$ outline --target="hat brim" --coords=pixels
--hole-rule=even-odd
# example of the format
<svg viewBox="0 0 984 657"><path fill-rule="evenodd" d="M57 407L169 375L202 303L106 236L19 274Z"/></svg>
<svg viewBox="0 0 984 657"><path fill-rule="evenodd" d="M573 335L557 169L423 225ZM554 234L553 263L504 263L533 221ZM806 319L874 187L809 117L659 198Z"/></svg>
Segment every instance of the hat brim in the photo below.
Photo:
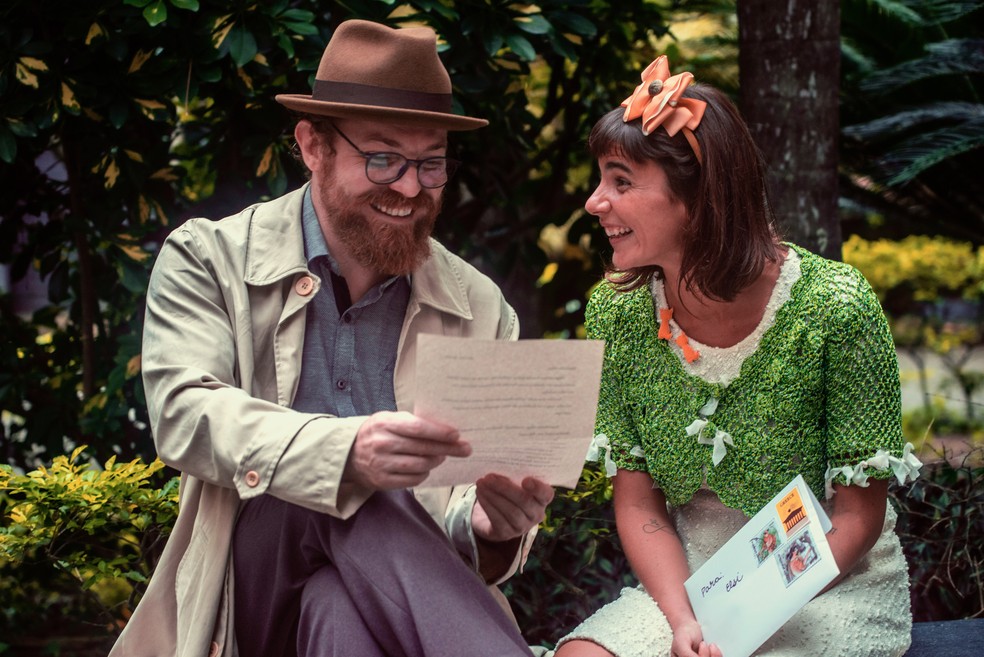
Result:
<svg viewBox="0 0 984 657"><path fill-rule="evenodd" d="M488 125L488 120L446 113L386 107L314 100L311 96L299 94L279 94L274 97L277 102L292 110L310 114L342 118L363 119L370 118L376 120L417 127L433 128L454 131L474 130Z"/></svg>

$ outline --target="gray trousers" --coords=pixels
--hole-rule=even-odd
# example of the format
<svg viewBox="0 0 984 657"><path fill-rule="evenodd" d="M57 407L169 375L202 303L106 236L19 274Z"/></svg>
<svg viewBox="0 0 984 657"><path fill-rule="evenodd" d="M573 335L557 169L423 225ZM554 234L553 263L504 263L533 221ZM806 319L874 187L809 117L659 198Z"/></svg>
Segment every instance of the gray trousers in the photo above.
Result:
<svg viewBox="0 0 984 657"><path fill-rule="evenodd" d="M489 593L484 583L461 559L450 542L408 490L377 492L349 519L342 520L264 495L247 502L240 514L233 543L236 634L240 657L453 657L529 657L531 653L515 625Z"/></svg>

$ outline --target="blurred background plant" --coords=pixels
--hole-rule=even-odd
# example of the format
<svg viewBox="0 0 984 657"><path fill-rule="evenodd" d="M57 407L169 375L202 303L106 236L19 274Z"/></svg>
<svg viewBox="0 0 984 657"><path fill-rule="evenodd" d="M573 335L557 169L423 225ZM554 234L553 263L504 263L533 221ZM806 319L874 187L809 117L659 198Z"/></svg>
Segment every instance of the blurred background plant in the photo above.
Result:
<svg viewBox="0 0 984 657"><path fill-rule="evenodd" d="M910 590L914 619L918 621L972 618L984 618L984 548L980 542L984 532L984 470L981 447L976 447L968 454L955 461L939 458L923 468L920 478L905 489L893 489L892 502L900 515L896 529L900 537L910 570Z"/></svg>
<svg viewBox="0 0 984 657"><path fill-rule="evenodd" d="M156 486L163 463L157 460L145 465L140 459L118 464L114 456L101 465L87 459L81 446L68 455L57 456L50 465L19 476L8 465L0 465L0 577L5 583L0 589L0 635L10 640L16 637L20 649L36 649L40 655L53 636L83 638L73 646L75 650L91 648L105 654L109 639L118 633L140 598L176 516L178 479L171 479L161 487ZM11 646L0 641L0 653Z"/></svg>

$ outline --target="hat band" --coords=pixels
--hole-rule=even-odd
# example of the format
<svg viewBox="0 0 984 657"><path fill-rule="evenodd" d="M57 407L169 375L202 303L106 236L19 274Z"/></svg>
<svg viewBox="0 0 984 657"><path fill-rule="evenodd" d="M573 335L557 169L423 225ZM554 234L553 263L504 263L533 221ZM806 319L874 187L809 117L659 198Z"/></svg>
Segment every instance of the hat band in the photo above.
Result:
<svg viewBox="0 0 984 657"><path fill-rule="evenodd" d="M452 113L452 95L448 94L410 91L355 83L328 81L315 79L311 98L320 101L345 103L446 113Z"/></svg>

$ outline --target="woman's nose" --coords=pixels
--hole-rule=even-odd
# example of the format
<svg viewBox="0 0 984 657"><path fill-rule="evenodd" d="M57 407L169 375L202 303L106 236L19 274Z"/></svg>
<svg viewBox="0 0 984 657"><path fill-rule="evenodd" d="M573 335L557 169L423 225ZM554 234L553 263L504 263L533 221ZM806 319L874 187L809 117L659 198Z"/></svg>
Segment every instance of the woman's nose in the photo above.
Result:
<svg viewBox="0 0 984 657"><path fill-rule="evenodd" d="M599 185L587 200L584 206L587 212L595 216L599 216L610 211L611 207L610 203L604 196Z"/></svg>

